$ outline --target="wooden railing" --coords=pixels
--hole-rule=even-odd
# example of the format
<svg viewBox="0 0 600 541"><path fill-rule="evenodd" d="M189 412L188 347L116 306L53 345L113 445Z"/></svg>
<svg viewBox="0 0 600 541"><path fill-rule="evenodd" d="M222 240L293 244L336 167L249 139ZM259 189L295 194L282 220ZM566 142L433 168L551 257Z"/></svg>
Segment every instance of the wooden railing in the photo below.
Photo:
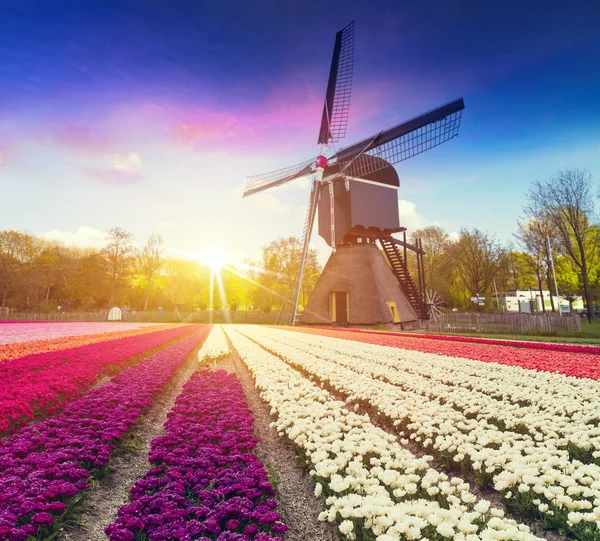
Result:
<svg viewBox="0 0 600 541"><path fill-rule="evenodd" d="M450 312L442 314L440 318L435 321L431 320L427 322L426 328L427 332L462 332L485 333L537 333L576 332L581 331L581 318L577 315L559 315L555 313L539 314L505 313L456 313Z"/></svg>

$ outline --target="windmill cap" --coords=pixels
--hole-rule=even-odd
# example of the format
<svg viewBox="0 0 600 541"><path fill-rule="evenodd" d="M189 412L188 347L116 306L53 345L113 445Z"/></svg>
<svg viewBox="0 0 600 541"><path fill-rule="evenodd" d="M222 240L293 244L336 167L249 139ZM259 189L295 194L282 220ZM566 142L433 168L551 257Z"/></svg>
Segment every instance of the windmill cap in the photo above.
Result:
<svg viewBox="0 0 600 541"><path fill-rule="evenodd" d="M379 183L397 187L400 185L399 177L393 165L382 158L366 154L362 154L358 159L361 164L374 164L381 168L375 171L365 175L361 178ZM334 162L325 169L324 177L340 174L340 170L347 164L344 163Z"/></svg>

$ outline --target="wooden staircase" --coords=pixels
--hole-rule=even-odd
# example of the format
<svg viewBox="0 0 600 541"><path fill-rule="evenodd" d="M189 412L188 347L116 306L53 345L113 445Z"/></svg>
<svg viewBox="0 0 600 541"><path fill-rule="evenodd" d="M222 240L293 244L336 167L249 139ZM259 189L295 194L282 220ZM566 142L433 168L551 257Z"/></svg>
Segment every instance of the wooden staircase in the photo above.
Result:
<svg viewBox="0 0 600 541"><path fill-rule="evenodd" d="M413 308L414 308L420 319L428 319L429 315L428 307L418 287L410 274L405 257L403 254L405 250L401 242L390 236L377 239L379 240L392 270L398 281L400 286Z"/></svg>

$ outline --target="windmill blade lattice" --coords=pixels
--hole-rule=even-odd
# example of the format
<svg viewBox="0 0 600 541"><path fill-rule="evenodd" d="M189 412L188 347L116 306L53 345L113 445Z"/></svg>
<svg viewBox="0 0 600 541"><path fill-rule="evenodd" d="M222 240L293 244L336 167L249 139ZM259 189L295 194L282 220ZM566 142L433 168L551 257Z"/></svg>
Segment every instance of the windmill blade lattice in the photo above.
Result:
<svg viewBox="0 0 600 541"><path fill-rule="evenodd" d="M260 192L269 188L281 185L298 178L304 177L310 175L314 172L317 158L312 158L304 162L266 173L247 177L242 198L243 197Z"/></svg>
<svg viewBox="0 0 600 541"><path fill-rule="evenodd" d="M354 63L354 20L343 29L336 34L333 54L318 140L318 144L336 143L345 137L349 113L352 87Z"/></svg>
<svg viewBox="0 0 600 541"><path fill-rule="evenodd" d="M302 251L299 271L296 277L296 281L290 285L283 301L279 312L276 319L276 324L295 325L298 304L304 273L314 221L316 213L318 196L318 184L313 180L312 190L309 199L309 203L305 220L302 238Z"/></svg>
<svg viewBox="0 0 600 541"><path fill-rule="evenodd" d="M464 103L462 98L387 130L375 136L339 151L330 162L334 160L339 163L344 174L352 177L363 178L389 165L384 162L377 162L364 157L365 155L374 156L381 158L390 164L395 164L422 153L458 136Z"/></svg>
<svg viewBox="0 0 600 541"><path fill-rule="evenodd" d="M303 249L301 259L299 272L297 278L295 297L293 307L293 312L290 324L294 326L300 294L309 247L315 217L317 208L318 192L318 185L316 181L313 181L309 202L309 204L304 226L303 235Z"/></svg>

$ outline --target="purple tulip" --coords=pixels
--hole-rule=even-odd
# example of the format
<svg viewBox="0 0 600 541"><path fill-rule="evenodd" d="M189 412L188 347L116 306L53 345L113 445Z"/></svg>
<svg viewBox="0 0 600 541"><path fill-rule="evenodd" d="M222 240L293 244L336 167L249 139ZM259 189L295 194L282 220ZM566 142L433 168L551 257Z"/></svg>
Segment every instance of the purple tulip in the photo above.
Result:
<svg viewBox="0 0 600 541"><path fill-rule="evenodd" d="M43 525L47 525L52 523L54 519L53 516L45 512L40 512L42 513L37 513L32 517L31 521L35 524Z"/></svg>
<svg viewBox="0 0 600 541"><path fill-rule="evenodd" d="M206 333L206 328L157 353L68 405L62 413L34 425L26 427L16 434L0 442L0 529L0 540L18 540L37 536L38 530L43 529L44 536L49 535L59 527L56 519L63 514L73 497L88 487L88 479L95 476L107 465L112 451L146 408L151 406L153 396L165 386L179 367Z"/></svg>
<svg viewBox="0 0 600 541"><path fill-rule="evenodd" d="M257 441L252 432L253 418L245 401L242 387L235 375L222 371L199 371L190 378L167 417L166 434L153 440L149 457L152 467L131 489L131 503L125 505L118 511L118 518L104 530L111 541L119 541L120 532L127 530L140 539L147 537L152 540L187 539L231 541L269 541L280 539L279 534L288 530L274 510L277 504L265 470L253 451ZM129 519L133 515L142 522L134 522Z"/></svg>
<svg viewBox="0 0 600 541"><path fill-rule="evenodd" d="M0 363L0 436L15 432L29 422L54 414L63 409L65 405L80 397L101 377L118 373L134 364L137 357L150 350L190 333L195 327L179 327L63 350L29 355L15 359L6 360Z"/></svg>
<svg viewBox="0 0 600 541"><path fill-rule="evenodd" d="M226 529L229 530L236 530L239 526L240 522L238 520L232 519L226 523Z"/></svg>

